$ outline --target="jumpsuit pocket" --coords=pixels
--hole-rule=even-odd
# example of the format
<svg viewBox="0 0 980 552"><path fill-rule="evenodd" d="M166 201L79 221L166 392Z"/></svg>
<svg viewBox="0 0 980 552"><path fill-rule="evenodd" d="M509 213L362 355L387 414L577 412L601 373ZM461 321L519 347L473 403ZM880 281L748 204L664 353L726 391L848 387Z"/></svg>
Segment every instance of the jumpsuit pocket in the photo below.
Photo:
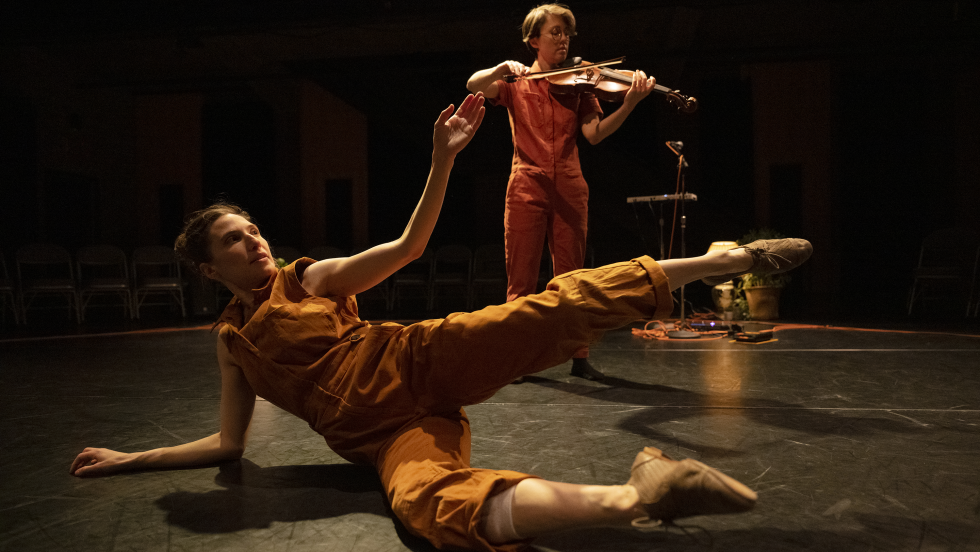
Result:
<svg viewBox="0 0 980 552"><path fill-rule="evenodd" d="M522 94L525 106L527 110L526 121L529 125L538 128L544 126L546 122L546 115L549 105L550 99L544 95L529 91Z"/></svg>

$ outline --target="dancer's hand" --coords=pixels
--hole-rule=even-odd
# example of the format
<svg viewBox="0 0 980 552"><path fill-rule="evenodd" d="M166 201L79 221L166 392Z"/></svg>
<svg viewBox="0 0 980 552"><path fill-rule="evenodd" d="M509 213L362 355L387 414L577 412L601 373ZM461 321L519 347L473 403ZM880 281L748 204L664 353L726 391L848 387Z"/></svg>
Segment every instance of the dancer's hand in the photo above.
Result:
<svg viewBox="0 0 980 552"><path fill-rule="evenodd" d="M482 93L468 95L454 115L454 106L451 105L441 113L435 124L433 137L434 155L440 155L450 159L462 150L470 141L481 124L485 113L484 98Z"/></svg>
<svg viewBox="0 0 980 552"><path fill-rule="evenodd" d="M104 476L132 469L131 462L134 455L101 448L86 448L76 458L71 465L70 474L78 476Z"/></svg>

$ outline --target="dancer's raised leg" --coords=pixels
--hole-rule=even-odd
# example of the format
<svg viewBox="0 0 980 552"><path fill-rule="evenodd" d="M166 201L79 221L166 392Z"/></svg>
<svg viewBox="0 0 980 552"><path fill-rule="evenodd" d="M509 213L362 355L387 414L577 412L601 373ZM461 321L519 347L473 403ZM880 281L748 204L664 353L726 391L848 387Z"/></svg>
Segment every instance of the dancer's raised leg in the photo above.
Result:
<svg viewBox="0 0 980 552"><path fill-rule="evenodd" d="M663 260L658 263L668 278L671 291L696 280L704 280L707 285L716 285L748 272L774 274L788 271L798 266L807 260L812 253L812 247L808 241L794 238L773 240L760 240L741 247L724 251L711 252L698 257Z"/></svg>
<svg viewBox="0 0 980 552"><path fill-rule="evenodd" d="M657 262L669 279L669 287L672 291L682 286L709 276L719 275L739 270L746 270L751 266L752 260L751 256L743 250L716 251L697 257L662 260Z"/></svg>

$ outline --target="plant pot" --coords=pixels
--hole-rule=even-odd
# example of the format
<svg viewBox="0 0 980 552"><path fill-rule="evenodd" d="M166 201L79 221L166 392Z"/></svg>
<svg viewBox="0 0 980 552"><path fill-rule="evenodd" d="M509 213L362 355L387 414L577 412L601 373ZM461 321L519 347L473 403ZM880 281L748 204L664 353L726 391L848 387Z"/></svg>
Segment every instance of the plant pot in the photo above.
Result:
<svg viewBox="0 0 980 552"><path fill-rule="evenodd" d="M754 286L744 288L746 298L749 308L749 313L752 320L775 320L779 318L778 309L779 299L780 293L782 288L767 286Z"/></svg>

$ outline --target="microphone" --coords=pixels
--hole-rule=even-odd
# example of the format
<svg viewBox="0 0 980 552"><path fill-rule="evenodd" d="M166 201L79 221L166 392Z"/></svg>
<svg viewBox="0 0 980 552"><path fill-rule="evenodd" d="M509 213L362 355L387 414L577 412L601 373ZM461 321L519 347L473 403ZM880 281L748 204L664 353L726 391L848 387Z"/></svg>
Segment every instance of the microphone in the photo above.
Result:
<svg viewBox="0 0 980 552"><path fill-rule="evenodd" d="M667 141L666 144L673 152L679 156L680 161L681 165L685 168L689 166L684 156L680 152L683 147L683 141Z"/></svg>

